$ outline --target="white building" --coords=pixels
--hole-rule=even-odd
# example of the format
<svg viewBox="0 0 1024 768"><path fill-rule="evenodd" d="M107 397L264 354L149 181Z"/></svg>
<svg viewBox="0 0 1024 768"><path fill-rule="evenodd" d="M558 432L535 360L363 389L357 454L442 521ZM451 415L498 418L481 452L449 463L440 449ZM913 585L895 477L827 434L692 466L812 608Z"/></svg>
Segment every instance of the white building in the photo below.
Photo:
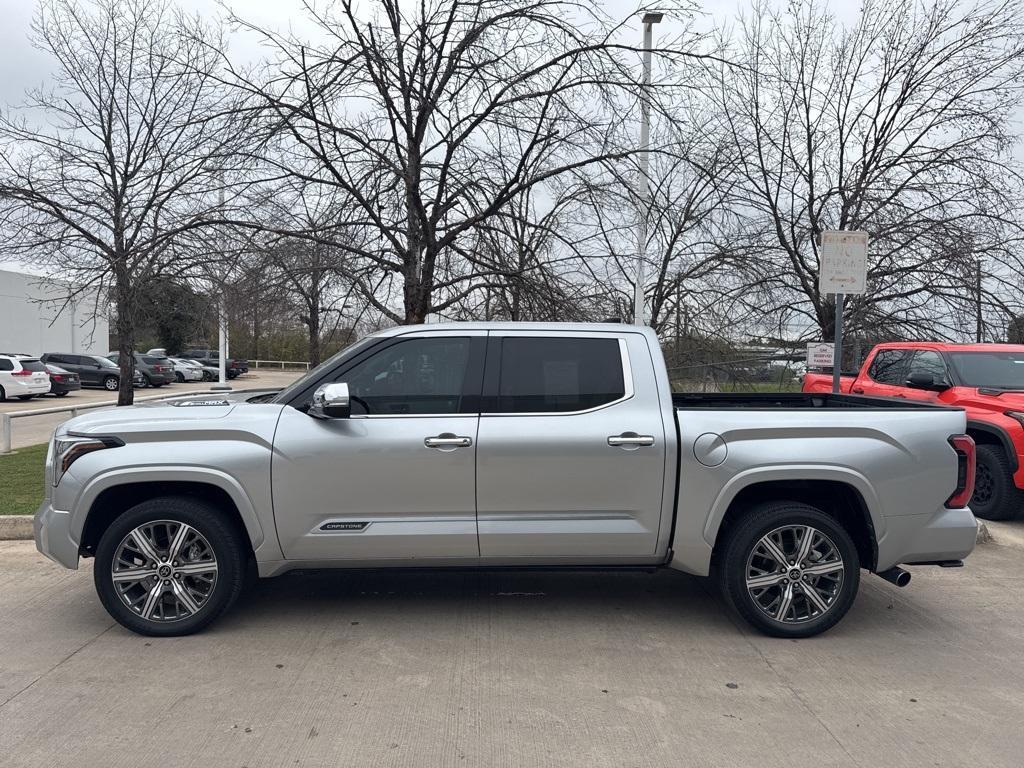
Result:
<svg viewBox="0 0 1024 768"><path fill-rule="evenodd" d="M80 298L76 303L66 303L67 287L59 281L29 274L0 270L0 352L20 353L39 355L45 352L61 352L95 354L107 354L109 327L102 302L97 306L94 295Z"/></svg>

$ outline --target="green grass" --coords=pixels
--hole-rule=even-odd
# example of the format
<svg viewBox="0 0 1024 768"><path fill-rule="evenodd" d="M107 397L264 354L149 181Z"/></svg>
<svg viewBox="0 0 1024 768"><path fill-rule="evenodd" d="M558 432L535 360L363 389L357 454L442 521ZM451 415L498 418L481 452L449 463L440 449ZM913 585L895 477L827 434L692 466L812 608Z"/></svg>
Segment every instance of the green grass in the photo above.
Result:
<svg viewBox="0 0 1024 768"><path fill-rule="evenodd" d="M33 514L43 499L44 493L44 466L47 449L47 443L19 449L11 454L0 456L0 515Z"/></svg>

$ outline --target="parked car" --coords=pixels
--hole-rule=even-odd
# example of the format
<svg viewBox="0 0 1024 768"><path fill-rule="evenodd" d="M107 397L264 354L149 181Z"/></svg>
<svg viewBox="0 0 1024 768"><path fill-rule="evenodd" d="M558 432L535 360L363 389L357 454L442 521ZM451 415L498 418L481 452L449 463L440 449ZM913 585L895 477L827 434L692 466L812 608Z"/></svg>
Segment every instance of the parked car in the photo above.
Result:
<svg viewBox="0 0 1024 768"><path fill-rule="evenodd" d="M182 358L170 357L167 359L172 363L175 378L179 383L199 381L204 380L204 376L202 366L194 361Z"/></svg>
<svg viewBox="0 0 1024 768"><path fill-rule="evenodd" d="M166 636L194 633L222 614L236 601L251 563L264 578L295 569L423 566L666 567L716 579L729 603L752 625L773 636L806 637L826 630L842 618L855 600L862 567L902 587L910 577L899 565L960 565L976 544L976 521L967 505L974 479L974 448L963 411L919 402L818 394L673 394L657 337L653 329L609 324L463 324L397 327L362 339L276 394L207 396L84 414L59 426L48 451L44 500L34 519L39 551L68 568L91 556L99 598L114 619L137 633Z"/></svg>
<svg viewBox="0 0 1024 768"><path fill-rule="evenodd" d="M135 370L141 373L143 380L141 388L159 387L174 381L173 367L168 358L146 355L134 352ZM107 357L115 363L119 363L119 352L110 352Z"/></svg>
<svg viewBox="0 0 1024 768"><path fill-rule="evenodd" d="M115 393L119 388L120 372L117 364L104 356L66 353L44 353L40 358L44 363L58 366L78 375L81 387L100 387ZM142 386L145 382L141 373L137 369L133 382L133 386Z"/></svg>
<svg viewBox="0 0 1024 768"><path fill-rule="evenodd" d="M43 363L37 358L18 353L0 353L0 403L8 398L13 397L25 400L48 393L50 389L49 375Z"/></svg>
<svg viewBox="0 0 1024 768"><path fill-rule="evenodd" d="M58 397L64 397L70 392L81 390L81 384L78 375L53 364L46 363L45 365L50 377L50 393Z"/></svg>
<svg viewBox="0 0 1024 768"><path fill-rule="evenodd" d="M214 377L219 379L219 350L206 348L192 348L183 352L182 357L199 360L204 364L218 369L218 374ZM232 379L249 371L249 364L247 360L236 358L228 358L226 361L226 376Z"/></svg>
<svg viewBox="0 0 1024 768"><path fill-rule="evenodd" d="M923 342L882 343L873 349L856 375L841 377L842 392L918 401L963 408L967 415L967 432L977 444L977 479L970 507L978 517L994 520L1008 519L1024 513L1024 345L990 344L954 344ZM832 374L807 374L802 385L805 392L831 391Z"/></svg>

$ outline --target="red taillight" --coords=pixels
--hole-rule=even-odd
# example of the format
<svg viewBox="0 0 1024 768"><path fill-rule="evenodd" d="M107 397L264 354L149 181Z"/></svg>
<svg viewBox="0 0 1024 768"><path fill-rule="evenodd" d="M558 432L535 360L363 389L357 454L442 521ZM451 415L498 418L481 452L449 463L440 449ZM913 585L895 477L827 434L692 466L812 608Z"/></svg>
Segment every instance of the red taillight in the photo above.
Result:
<svg viewBox="0 0 1024 768"><path fill-rule="evenodd" d="M949 441L958 456L957 485L956 489L944 505L948 508L962 508L967 507L974 491L976 467L976 445L973 439L967 435L950 436Z"/></svg>
<svg viewBox="0 0 1024 768"><path fill-rule="evenodd" d="M21 370L12 372L11 375L14 376L32 376L34 372L26 369Z"/></svg>

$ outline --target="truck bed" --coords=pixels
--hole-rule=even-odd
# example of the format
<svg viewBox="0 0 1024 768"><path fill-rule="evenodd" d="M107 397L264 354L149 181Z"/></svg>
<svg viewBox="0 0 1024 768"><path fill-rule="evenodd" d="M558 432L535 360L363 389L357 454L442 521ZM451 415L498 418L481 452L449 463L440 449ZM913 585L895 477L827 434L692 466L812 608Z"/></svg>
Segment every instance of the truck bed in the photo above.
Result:
<svg viewBox="0 0 1024 768"><path fill-rule="evenodd" d="M906 401L887 398L827 393L780 392L776 393L673 393L672 400L675 409L732 409L739 408L757 410L780 409L812 409L835 410L853 409L868 410L944 410L945 407L917 401Z"/></svg>

